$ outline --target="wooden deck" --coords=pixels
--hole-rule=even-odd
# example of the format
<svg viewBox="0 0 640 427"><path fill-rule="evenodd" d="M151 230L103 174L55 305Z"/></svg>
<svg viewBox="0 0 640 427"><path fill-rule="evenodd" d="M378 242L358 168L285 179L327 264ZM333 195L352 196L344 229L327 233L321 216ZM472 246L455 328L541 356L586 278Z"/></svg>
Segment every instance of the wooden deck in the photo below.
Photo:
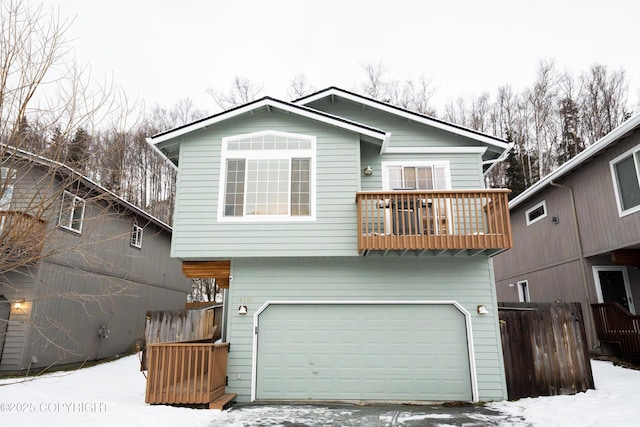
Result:
<svg viewBox="0 0 640 427"><path fill-rule="evenodd" d="M591 304L598 338L602 342L617 344L620 348L621 356L629 359L640 360L640 316L632 314L624 307L617 303L603 303L599 304Z"/></svg>
<svg viewBox="0 0 640 427"><path fill-rule="evenodd" d="M358 253L373 251L406 250L427 251L452 250L467 251L471 254L486 252L494 252L512 247L512 238L507 196L510 191L503 189L494 190L360 192L356 193L356 202L358 206Z"/></svg>
<svg viewBox="0 0 640 427"><path fill-rule="evenodd" d="M147 345L147 362L148 368L146 394L146 403L155 404L208 404L217 407L215 402L220 402L229 398L226 403L236 397L225 393L227 359L229 347L228 343L213 344L209 343L156 343Z"/></svg>

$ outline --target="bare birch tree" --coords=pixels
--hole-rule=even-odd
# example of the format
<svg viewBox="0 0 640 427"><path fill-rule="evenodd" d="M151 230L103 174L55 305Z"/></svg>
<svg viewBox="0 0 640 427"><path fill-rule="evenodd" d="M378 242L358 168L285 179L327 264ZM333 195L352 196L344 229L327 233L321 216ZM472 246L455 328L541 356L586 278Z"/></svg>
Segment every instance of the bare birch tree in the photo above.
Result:
<svg viewBox="0 0 640 427"><path fill-rule="evenodd" d="M233 107L241 105L252 101L258 98L262 91L264 86L263 84L257 84L251 81L248 77L236 75L229 90L226 93L218 92L213 89L209 89L208 92L212 97L218 106L223 110L227 110Z"/></svg>

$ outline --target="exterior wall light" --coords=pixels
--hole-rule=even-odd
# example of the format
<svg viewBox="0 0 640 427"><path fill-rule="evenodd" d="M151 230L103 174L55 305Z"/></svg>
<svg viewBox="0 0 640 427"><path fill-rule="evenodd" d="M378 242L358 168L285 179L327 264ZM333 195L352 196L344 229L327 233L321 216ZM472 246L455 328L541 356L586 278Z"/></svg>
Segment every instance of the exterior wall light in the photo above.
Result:
<svg viewBox="0 0 640 427"><path fill-rule="evenodd" d="M25 304L25 300L23 299L18 299L14 304L14 309L19 310L23 308Z"/></svg>
<svg viewBox="0 0 640 427"><path fill-rule="evenodd" d="M372 170L371 166L367 166L363 171L363 174L367 176L371 176L373 173L373 168Z"/></svg>
<svg viewBox="0 0 640 427"><path fill-rule="evenodd" d="M240 315L246 315L247 313L247 306L243 305L242 304L239 308L238 313Z"/></svg>
<svg viewBox="0 0 640 427"><path fill-rule="evenodd" d="M489 313L485 305L479 305L478 304L477 309L478 314L484 315Z"/></svg>

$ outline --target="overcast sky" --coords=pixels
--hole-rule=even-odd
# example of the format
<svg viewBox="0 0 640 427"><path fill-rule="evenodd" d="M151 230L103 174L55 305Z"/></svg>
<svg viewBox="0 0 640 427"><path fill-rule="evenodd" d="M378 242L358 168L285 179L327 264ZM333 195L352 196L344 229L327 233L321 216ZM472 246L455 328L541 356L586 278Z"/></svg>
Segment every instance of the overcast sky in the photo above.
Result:
<svg viewBox="0 0 640 427"><path fill-rule="evenodd" d="M605 64L610 70L624 69L631 84L630 105L636 107L640 82L640 55L635 45L640 38L640 2L621 0L464 0L455 1L383 0L230 0L111 0L103 3L90 0L44 0L45 7L55 7L61 16L74 20L68 34L80 63L90 63L94 78L109 75L124 88L130 98L144 100L148 106L172 107L179 99L190 98L201 108L214 112L218 109L206 89L226 92L237 74L265 87L262 94L288 100L286 93L293 78L302 72L317 90L332 85L357 91L365 80L363 64L381 62L387 68L389 77L401 80L428 77L436 89L435 107L441 112L446 102L462 97L469 99L484 92L494 95L498 87L509 83L516 91L532 85L540 58L554 58L559 69L579 74L595 63Z"/></svg>

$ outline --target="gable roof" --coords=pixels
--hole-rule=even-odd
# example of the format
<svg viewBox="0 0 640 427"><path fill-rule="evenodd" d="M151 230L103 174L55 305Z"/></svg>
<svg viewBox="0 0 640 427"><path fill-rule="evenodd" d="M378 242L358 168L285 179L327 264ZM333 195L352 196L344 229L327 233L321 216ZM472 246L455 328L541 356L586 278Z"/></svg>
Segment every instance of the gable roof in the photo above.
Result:
<svg viewBox="0 0 640 427"><path fill-rule="evenodd" d="M163 156L171 160L173 164L177 164L177 154L176 147L180 142L175 139L180 137L230 119L264 108L269 111L273 109L278 110L335 126L358 133L367 137L384 142L390 138L390 134L383 130L307 107L286 102L269 97L265 97L205 118L159 133L147 139L148 143L160 151Z"/></svg>
<svg viewBox="0 0 640 427"><path fill-rule="evenodd" d="M173 228L164 222L131 203L82 174L66 165L60 162L46 158L37 154L20 149L4 144L0 144L3 148L4 153L8 152L15 156L43 167L50 168L55 168L66 175L75 177L86 186L99 192L115 202L122 207L143 218L153 223L163 229L171 233Z"/></svg>
<svg viewBox="0 0 640 427"><path fill-rule="evenodd" d="M524 202L548 186L555 180L557 180L578 168L584 163L594 157L602 151L634 131L640 127L640 114L637 114L621 124L606 135L570 160L549 174L509 202L509 208L512 209Z"/></svg>
<svg viewBox="0 0 640 427"><path fill-rule="evenodd" d="M306 105L325 98L334 97L338 97L365 105L370 108L396 115L413 121L465 137L471 138L496 148L499 152L507 152L511 145L504 139L493 136L462 126L445 121L370 98L333 86L327 88L306 96L297 99L291 102L297 105Z"/></svg>

